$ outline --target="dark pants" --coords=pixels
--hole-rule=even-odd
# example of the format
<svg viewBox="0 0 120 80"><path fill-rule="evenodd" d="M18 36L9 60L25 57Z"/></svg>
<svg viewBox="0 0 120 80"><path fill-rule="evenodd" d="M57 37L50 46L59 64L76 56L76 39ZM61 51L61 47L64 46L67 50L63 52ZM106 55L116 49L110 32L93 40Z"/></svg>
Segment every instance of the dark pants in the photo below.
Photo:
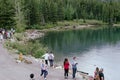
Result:
<svg viewBox="0 0 120 80"><path fill-rule="evenodd" d="M50 63L50 67L54 66L53 65L53 61L55 61L51 59L49 61Z"/></svg>
<svg viewBox="0 0 120 80"><path fill-rule="evenodd" d="M45 64L48 65L48 60L45 60Z"/></svg>
<svg viewBox="0 0 120 80"><path fill-rule="evenodd" d="M48 74L48 71L44 70L41 70L41 77L44 73L44 77L45 79Z"/></svg>
<svg viewBox="0 0 120 80"><path fill-rule="evenodd" d="M77 68L73 68L73 75L72 75L73 77L74 79L77 71Z"/></svg>
<svg viewBox="0 0 120 80"><path fill-rule="evenodd" d="M69 69L64 69L64 76L67 77L68 77L68 75Z"/></svg>

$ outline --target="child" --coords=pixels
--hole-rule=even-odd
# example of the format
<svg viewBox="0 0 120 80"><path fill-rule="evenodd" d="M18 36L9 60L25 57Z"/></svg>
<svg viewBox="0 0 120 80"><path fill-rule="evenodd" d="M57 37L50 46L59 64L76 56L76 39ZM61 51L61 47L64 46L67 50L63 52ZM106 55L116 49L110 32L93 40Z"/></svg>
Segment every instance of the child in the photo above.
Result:
<svg viewBox="0 0 120 80"><path fill-rule="evenodd" d="M41 77L44 73L44 79L46 80L46 76L48 75L47 66L44 62L44 60L42 60L41 67Z"/></svg>
<svg viewBox="0 0 120 80"><path fill-rule="evenodd" d="M30 75L30 80L36 80L34 78L34 74L32 72Z"/></svg>

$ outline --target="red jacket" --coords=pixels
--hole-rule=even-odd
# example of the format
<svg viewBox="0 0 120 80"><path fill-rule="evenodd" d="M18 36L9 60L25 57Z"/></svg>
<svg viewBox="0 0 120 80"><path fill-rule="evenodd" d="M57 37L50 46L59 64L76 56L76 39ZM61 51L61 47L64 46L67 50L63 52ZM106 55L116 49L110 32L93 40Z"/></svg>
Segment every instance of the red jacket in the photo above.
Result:
<svg viewBox="0 0 120 80"><path fill-rule="evenodd" d="M64 69L69 69L69 62L65 62L64 67Z"/></svg>

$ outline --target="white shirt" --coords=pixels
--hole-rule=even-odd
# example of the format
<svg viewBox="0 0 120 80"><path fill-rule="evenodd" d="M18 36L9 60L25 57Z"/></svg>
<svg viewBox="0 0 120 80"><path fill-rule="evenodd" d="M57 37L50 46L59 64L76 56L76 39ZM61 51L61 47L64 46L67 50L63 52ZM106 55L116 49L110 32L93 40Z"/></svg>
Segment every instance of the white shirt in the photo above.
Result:
<svg viewBox="0 0 120 80"><path fill-rule="evenodd" d="M4 35L0 34L0 38L2 41L3 37L3 36Z"/></svg>
<svg viewBox="0 0 120 80"><path fill-rule="evenodd" d="M54 59L54 55L53 54L49 54L49 59L55 60Z"/></svg>
<svg viewBox="0 0 120 80"><path fill-rule="evenodd" d="M47 65L45 63L41 63L41 70L47 70Z"/></svg>
<svg viewBox="0 0 120 80"><path fill-rule="evenodd" d="M42 58L43 56L45 60L48 60L49 54L47 53L42 56Z"/></svg>

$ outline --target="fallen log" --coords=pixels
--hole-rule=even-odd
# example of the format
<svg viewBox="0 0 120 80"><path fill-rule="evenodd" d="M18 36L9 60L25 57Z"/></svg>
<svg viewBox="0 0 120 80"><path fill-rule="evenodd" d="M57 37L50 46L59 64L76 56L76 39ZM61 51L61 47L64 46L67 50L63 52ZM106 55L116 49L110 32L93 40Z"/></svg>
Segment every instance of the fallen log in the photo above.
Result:
<svg viewBox="0 0 120 80"><path fill-rule="evenodd" d="M89 73L81 71L76 71L81 73L84 74L89 75Z"/></svg>

